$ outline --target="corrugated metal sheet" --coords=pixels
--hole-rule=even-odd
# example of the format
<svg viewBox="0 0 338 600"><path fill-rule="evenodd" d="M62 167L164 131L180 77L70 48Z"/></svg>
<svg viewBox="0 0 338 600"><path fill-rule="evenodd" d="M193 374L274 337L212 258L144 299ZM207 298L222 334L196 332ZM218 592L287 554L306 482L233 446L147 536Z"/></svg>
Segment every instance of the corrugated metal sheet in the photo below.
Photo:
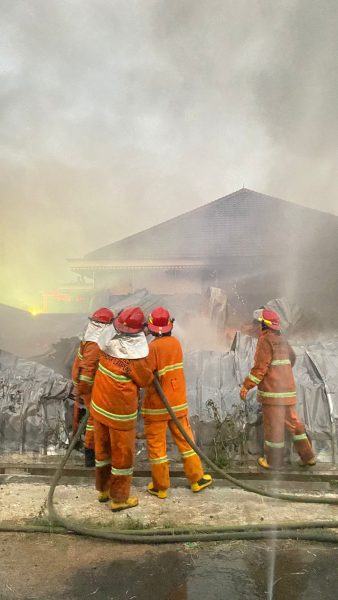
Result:
<svg viewBox="0 0 338 600"><path fill-rule="evenodd" d="M38 364L21 359L4 352L0 352L0 451L45 451L50 446L55 447L64 443L65 403L71 390L71 382L50 369ZM212 400L222 419L239 411L238 407L243 405L239 397L239 387L251 367L256 344L256 339L238 333L230 352L200 351L186 353L184 358L190 418L197 424L213 425L213 416L208 407L208 401ZM334 419L338 419L338 338L305 347L296 345L297 360L294 372L297 383L298 411L310 434L320 442L329 442L332 431L328 400L328 391L331 396ZM247 405L247 418L249 423L255 423L260 408L255 399L255 392L251 392ZM208 427L204 427L204 434L198 440L203 443L208 435Z"/></svg>
<svg viewBox="0 0 338 600"><path fill-rule="evenodd" d="M315 444L316 450L322 456L324 461L336 460L337 446L337 437L336 422L338 422L338 338L309 346L294 346L297 356L294 372L297 385L297 410ZM185 354L185 367L190 415L195 418L195 423L213 423L213 416L206 406L211 399L219 414L221 420L237 412L242 403L239 396L239 387L252 366L256 343L256 339L237 333L231 351L227 353L211 352L195 352ZM254 424L260 420L260 405L256 400L256 389L249 394L246 406L246 419L249 424ZM199 442L204 443L203 434L208 440L208 430L204 427ZM259 451L256 444L254 452Z"/></svg>
<svg viewBox="0 0 338 600"><path fill-rule="evenodd" d="M71 382L52 370L37 363L18 358L6 352L0 351L0 452L19 452L34 451L44 453L51 449L57 448L67 440L65 428L65 402L69 395L72 386Z"/></svg>

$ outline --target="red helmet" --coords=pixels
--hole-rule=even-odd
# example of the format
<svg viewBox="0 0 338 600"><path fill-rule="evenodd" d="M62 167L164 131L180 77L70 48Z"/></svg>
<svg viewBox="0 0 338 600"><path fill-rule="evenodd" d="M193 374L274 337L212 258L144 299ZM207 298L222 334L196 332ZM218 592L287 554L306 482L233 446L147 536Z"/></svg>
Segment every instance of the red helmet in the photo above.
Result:
<svg viewBox="0 0 338 600"><path fill-rule="evenodd" d="M145 317L143 312L140 307L129 307L131 308L124 309L117 317L114 322L114 326L116 330L120 332L127 333L135 334L143 331L145 323Z"/></svg>
<svg viewBox="0 0 338 600"><path fill-rule="evenodd" d="M90 320L95 321L100 323L109 324L113 322L114 316L113 312L110 309L106 308L101 308L97 310L91 315Z"/></svg>
<svg viewBox="0 0 338 600"><path fill-rule="evenodd" d="M254 319L267 325L270 329L278 331L280 330L280 318L278 314L274 311L266 309L260 309L255 311L254 312Z"/></svg>
<svg viewBox="0 0 338 600"><path fill-rule="evenodd" d="M171 331L173 327L173 319L171 319L169 312L165 308L161 307L156 307L150 314L148 318L147 326L150 332L161 335L167 333Z"/></svg>

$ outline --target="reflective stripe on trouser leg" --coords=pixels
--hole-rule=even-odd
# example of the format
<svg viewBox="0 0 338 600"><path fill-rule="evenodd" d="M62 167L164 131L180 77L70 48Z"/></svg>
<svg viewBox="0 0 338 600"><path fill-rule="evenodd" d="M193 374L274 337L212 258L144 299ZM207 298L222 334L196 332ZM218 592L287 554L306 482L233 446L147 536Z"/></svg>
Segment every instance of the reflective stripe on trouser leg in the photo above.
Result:
<svg viewBox="0 0 338 600"><path fill-rule="evenodd" d="M94 434L94 420L91 414L89 414L89 417L87 423L85 435L84 444L86 448L94 449L95 447ZM91 391L90 392L83 394L82 395L83 401L88 411L90 411Z"/></svg>
<svg viewBox="0 0 338 600"><path fill-rule="evenodd" d="M109 428L105 425L95 420L94 422L95 434L95 471L96 489L100 492L108 491L110 481L111 459L111 452Z"/></svg>
<svg viewBox="0 0 338 600"><path fill-rule="evenodd" d="M94 435L94 420L92 416L90 415L88 419L86 428L85 437L84 443L86 448L94 449L95 448Z"/></svg>
<svg viewBox="0 0 338 600"><path fill-rule="evenodd" d="M201 461L198 455L194 452L173 421L169 421L169 427L174 439L176 445L181 454L184 469L186 476L191 483L195 483L201 479L204 473ZM189 419L185 416L178 419L189 436L194 440L194 436L190 426Z"/></svg>
<svg viewBox="0 0 338 600"><path fill-rule="evenodd" d="M168 420L158 421L152 421L145 418L144 421L144 431L146 436L148 456L151 468L153 487L157 490L166 490L170 487L169 469L169 465L166 453L166 435Z"/></svg>
<svg viewBox="0 0 338 600"><path fill-rule="evenodd" d="M295 448L302 461L306 463L313 459L314 455L311 444L306 434L304 424L300 420L297 412L295 406L287 406L286 409L285 420L285 424L288 430L292 435Z"/></svg>
<svg viewBox="0 0 338 600"><path fill-rule="evenodd" d="M125 501L129 498L132 479L135 447L136 426L129 430L120 430L109 428L111 449L111 468L110 491L110 496L114 502L121 502Z"/></svg>
<svg viewBox="0 0 338 600"><path fill-rule="evenodd" d="M282 466L284 461L284 450L285 442L284 438L285 434L285 411L286 407L282 405L271 405L263 404L262 407L263 415L264 437L264 450L267 461L270 466L276 468Z"/></svg>

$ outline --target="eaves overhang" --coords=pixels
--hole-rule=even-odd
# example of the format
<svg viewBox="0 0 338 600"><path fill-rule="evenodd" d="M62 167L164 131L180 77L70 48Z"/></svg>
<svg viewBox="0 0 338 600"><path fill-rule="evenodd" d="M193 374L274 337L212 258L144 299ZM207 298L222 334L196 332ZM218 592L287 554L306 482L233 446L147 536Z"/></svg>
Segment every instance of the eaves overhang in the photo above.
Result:
<svg viewBox="0 0 338 600"><path fill-rule="evenodd" d="M154 259L130 260L94 260L72 259L68 259L72 270L76 272L85 271L116 270L159 269L157 270L184 269L191 269L209 267L213 266L215 262L214 260L206 259L198 259L191 258L187 259L164 259L158 260Z"/></svg>

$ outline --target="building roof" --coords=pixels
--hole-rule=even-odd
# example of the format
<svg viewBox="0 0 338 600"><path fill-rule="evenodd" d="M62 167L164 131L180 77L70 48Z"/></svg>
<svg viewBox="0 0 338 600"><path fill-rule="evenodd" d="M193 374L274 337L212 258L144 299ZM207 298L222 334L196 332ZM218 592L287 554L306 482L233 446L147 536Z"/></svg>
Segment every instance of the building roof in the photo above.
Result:
<svg viewBox="0 0 338 600"><path fill-rule="evenodd" d="M244 188L233 193L145 230L93 251L84 257L84 261L138 261L147 260L204 259L236 258L291 255L300 256L338 256L338 216L302 206Z"/></svg>

